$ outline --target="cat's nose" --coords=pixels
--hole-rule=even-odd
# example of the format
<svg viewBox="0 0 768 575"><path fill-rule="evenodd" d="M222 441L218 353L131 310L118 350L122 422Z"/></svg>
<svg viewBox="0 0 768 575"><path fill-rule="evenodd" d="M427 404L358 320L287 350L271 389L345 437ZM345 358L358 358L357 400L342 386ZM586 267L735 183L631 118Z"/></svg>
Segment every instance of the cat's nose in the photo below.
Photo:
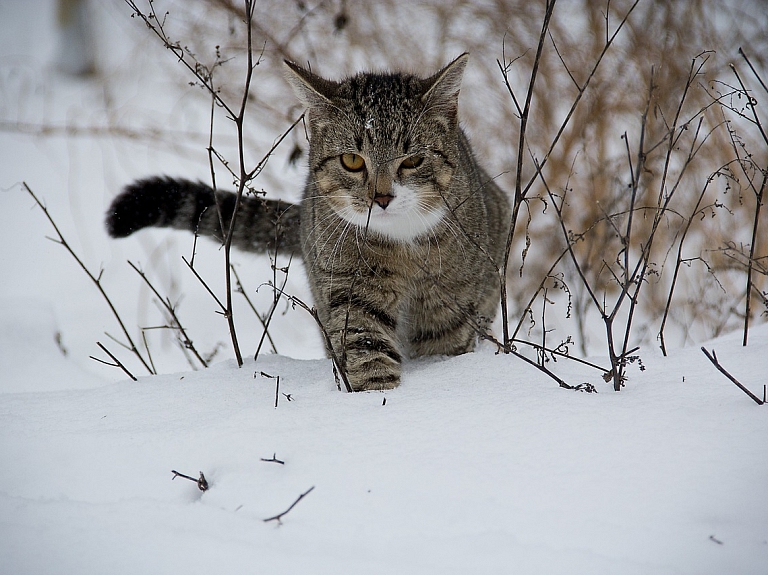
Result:
<svg viewBox="0 0 768 575"><path fill-rule="evenodd" d="M386 209L391 201L393 200L395 196L388 194L384 195L378 195L374 196L374 202L379 205L382 209Z"/></svg>

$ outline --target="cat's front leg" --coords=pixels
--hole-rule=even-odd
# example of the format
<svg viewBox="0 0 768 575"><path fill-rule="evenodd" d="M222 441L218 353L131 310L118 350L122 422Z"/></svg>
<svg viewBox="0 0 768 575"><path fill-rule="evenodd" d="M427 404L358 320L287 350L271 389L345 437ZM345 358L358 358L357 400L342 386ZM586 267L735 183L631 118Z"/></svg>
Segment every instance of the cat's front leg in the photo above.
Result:
<svg viewBox="0 0 768 575"><path fill-rule="evenodd" d="M462 289L461 284L445 278L442 283L426 280L418 285L409 304L409 337L411 357L435 355L445 355L454 356L470 352L474 349L477 338L487 328L491 314L497 304L496 291L489 289L487 294L477 293L477 290Z"/></svg>
<svg viewBox="0 0 768 575"><path fill-rule="evenodd" d="M402 355L396 337L398 297L393 293L385 289L372 289L369 285L367 289L345 289L333 294L327 303L327 322L326 327L334 349L346 372L353 391L392 389L400 384Z"/></svg>

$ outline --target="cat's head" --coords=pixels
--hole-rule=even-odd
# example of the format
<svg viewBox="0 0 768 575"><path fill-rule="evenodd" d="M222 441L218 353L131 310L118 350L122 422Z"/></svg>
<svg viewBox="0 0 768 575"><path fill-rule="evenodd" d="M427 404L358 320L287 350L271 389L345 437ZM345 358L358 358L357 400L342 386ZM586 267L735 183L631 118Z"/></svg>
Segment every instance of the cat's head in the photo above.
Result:
<svg viewBox="0 0 768 575"><path fill-rule="evenodd" d="M336 213L345 220L396 241L409 241L428 232L443 219L448 210L446 202L459 158L458 93L469 54L463 54L429 79L401 73L362 73L341 81L326 80L286 60L287 76L298 97L307 108L310 131L310 169L314 186L311 191L330 204Z"/></svg>

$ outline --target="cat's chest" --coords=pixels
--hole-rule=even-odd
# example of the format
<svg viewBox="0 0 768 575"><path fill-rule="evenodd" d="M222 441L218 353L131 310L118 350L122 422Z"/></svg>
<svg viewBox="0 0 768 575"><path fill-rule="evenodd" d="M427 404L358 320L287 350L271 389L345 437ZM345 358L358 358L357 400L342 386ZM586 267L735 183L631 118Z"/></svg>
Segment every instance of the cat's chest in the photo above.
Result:
<svg viewBox="0 0 768 575"><path fill-rule="evenodd" d="M446 254L434 237L426 238L411 242L394 242L370 232L366 238L356 234L348 234L339 238L331 250L322 250L314 255L322 267L328 267L328 271L353 274L361 273L365 277L375 277L379 281L387 281L410 284L445 273L452 266L452 262L445 259Z"/></svg>
<svg viewBox="0 0 768 575"><path fill-rule="evenodd" d="M366 243L365 247L355 246L354 251L361 256L362 265L379 278L388 277L410 284L422 282L450 272L456 263L453 259L447 258L450 250L443 250L434 237L414 242L403 243L393 242L378 242L374 239Z"/></svg>

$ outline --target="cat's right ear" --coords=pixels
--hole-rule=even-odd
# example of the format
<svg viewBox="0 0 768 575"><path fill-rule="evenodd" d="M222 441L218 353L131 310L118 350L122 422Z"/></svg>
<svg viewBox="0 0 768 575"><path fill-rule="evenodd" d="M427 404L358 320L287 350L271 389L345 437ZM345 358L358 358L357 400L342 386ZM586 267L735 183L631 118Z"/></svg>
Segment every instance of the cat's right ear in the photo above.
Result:
<svg viewBox="0 0 768 575"><path fill-rule="evenodd" d="M335 94L339 84L320 77L290 61L284 60L286 72L286 78L291 85L297 97L308 108L319 108L332 105L330 100Z"/></svg>
<svg viewBox="0 0 768 575"><path fill-rule="evenodd" d="M457 118L459 92L464 72L470 55L465 52L458 57L444 68L431 77L423 81L425 92L421 99L431 108L441 110L444 114L452 118Z"/></svg>

